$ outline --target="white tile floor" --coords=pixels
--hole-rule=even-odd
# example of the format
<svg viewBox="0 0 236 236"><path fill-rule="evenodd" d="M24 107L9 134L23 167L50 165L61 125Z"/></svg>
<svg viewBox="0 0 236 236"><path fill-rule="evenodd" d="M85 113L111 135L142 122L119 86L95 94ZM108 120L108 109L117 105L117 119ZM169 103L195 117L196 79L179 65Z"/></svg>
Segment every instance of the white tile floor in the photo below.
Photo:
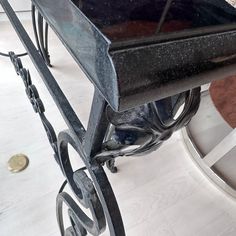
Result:
<svg viewBox="0 0 236 236"><path fill-rule="evenodd" d="M236 236L236 202L224 194L208 181L194 165L188 155L179 133L177 133L157 151L145 157L131 158L120 158L117 163L120 172L116 174L107 173L114 189L122 213L125 226L128 236L206 236ZM0 130L0 236L7 236L15 235L20 236L59 236L55 213L55 201L56 195L63 178L59 168L53 159L51 150L38 117L33 111L25 95L22 81L17 77L9 59L0 57L0 109L1 113ZM52 70L74 108L86 125L93 90L91 85L70 57L65 51L55 36L51 32L50 37L51 60L54 66ZM56 107L29 59L24 57L24 66L30 69L33 81L37 86L43 101L46 107L47 115L58 132L66 127L58 112ZM8 23L0 22L0 51L6 51L13 50L17 52L24 51L14 32ZM10 156L21 151L30 157L30 165L26 170L17 174L11 174L7 169L7 162ZM28 32L32 35L30 24L25 22ZM78 157L77 162L82 165Z"/></svg>

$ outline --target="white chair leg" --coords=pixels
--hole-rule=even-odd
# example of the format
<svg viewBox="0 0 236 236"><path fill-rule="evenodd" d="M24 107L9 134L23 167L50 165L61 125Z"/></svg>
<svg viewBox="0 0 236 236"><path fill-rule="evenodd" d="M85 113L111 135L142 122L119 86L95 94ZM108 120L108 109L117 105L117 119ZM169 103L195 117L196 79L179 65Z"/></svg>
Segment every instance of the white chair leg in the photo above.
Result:
<svg viewBox="0 0 236 236"><path fill-rule="evenodd" d="M230 151L236 146L236 129L235 129L229 133L224 139L207 154L203 159L205 163L208 167L211 167L222 158Z"/></svg>

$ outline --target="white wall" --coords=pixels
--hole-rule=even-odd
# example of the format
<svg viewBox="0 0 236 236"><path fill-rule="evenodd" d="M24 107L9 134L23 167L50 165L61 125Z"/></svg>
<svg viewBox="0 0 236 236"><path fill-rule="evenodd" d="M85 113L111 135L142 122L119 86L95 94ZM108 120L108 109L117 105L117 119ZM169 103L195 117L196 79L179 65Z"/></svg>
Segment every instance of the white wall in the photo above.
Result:
<svg viewBox="0 0 236 236"><path fill-rule="evenodd" d="M9 0L9 2L15 11L26 11L30 10L31 6L31 1L29 0ZM0 6L0 12L3 12L3 10Z"/></svg>

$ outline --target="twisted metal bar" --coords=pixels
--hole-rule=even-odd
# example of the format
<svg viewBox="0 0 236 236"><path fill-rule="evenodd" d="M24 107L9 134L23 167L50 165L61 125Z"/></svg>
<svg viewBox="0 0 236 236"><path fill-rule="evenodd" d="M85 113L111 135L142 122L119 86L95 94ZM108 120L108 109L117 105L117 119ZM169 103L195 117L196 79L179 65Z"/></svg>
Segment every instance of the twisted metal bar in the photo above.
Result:
<svg viewBox="0 0 236 236"><path fill-rule="evenodd" d="M197 112L200 102L200 88L196 88L179 95L177 100L174 105L172 104L171 97L159 101L146 104L137 108L131 109L122 113L117 113L109 108L107 110L107 115L110 122L113 126L110 136L104 140L103 149L96 156L97 160L103 162L107 161L107 165L110 170L116 172L113 159L119 156L128 156L145 154L155 150L176 131L186 125ZM177 117L174 116L183 104L183 109ZM167 114L160 109L164 106L165 110L172 111Z"/></svg>
<svg viewBox="0 0 236 236"><path fill-rule="evenodd" d="M58 162L58 158L57 139L55 131L53 127L45 115L45 110L44 105L39 95L37 88L32 83L30 73L27 69L23 67L21 59L13 52L9 52L10 59L14 66L17 74L21 77L24 83L26 93L35 112L38 113L42 123L45 130L50 144L54 151L54 156L56 161Z"/></svg>

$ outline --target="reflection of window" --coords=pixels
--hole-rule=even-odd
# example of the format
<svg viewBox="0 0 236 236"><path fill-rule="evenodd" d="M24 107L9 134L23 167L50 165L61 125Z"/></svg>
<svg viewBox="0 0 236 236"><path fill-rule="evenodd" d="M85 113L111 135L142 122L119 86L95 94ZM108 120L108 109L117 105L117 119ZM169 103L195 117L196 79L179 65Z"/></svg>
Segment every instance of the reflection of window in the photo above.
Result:
<svg viewBox="0 0 236 236"><path fill-rule="evenodd" d="M163 24L166 20L166 18L168 14L170 8L173 1L174 0L167 0L166 3L166 4L163 10L162 14L160 18L156 32L157 33L159 33L161 30L163 26Z"/></svg>
<svg viewBox="0 0 236 236"><path fill-rule="evenodd" d="M236 9L232 6L236 0L156 0L108 0L104 1L90 0L85 0L82 5L82 10L89 19L110 38L114 40L153 36L159 33L180 31L187 29L233 23L236 22ZM75 3L81 0L71 0Z"/></svg>
<svg viewBox="0 0 236 236"><path fill-rule="evenodd" d="M165 8L162 14L160 22L158 27L157 32L162 32L171 31L171 27L168 29L163 28L166 24L171 22L176 21L184 23L188 22L190 28L195 28L200 27L218 25L223 24L236 23L236 10L224 0L213 0L215 1L209 0L167 0ZM236 0L226 0L231 2L232 5L236 4Z"/></svg>
<svg viewBox="0 0 236 236"><path fill-rule="evenodd" d="M119 11L117 13L120 18L117 22L112 24L102 26L103 32L110 38L114 40L131 38L140 37L146 37L154 35L161 32L168 32L179 31L184 29L191 28L192 9L191 0L184 1L178 0L177 1L171 0L140 0L135 2L140 4L134 7L128 8L126 12L122 12L122 17ZM113 19L117 17L117 16L111 18Z"/></svg>

